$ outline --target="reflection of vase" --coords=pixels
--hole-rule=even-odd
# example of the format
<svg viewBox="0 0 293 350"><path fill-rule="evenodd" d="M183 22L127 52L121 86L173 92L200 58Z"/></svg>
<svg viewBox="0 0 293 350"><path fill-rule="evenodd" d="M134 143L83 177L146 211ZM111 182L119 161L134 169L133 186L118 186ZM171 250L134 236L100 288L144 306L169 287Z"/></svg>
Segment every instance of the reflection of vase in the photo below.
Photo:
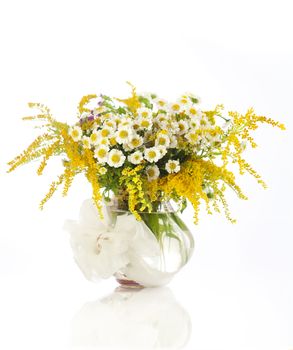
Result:
<svg viewBox="0 0 293 350"><path fill-rule="evenodd" d="M169 203L159 204L155 212L149 213L145 212L139 213L141 220L137 220L130 211L123 209L112 201L110 205L105 205L103 209L104 217L102 221L99 217L96 209L91 201L86 201L81 208L80 222L67 222L67 228L71 234L71 242L75 257L77 263L87 278L93 280L100 278L106 278L114 275L119 283L125 287L149 287L166 285L172 278L188 261L192 254L194 246L193 237L185 224L180 218L178 213L173 210Z"/></svg>
<svg viewBox="0 0 293 350"><path fill-rule="evenodd" d="M99 300L85 303L81 309L75 315L71 324L71 344L74 349L145 349L183 349L189 341L192 327L190 317L186 310L178 303L170 289L166 287L161 288L134 290L118 287L115 292Z"/></svg>

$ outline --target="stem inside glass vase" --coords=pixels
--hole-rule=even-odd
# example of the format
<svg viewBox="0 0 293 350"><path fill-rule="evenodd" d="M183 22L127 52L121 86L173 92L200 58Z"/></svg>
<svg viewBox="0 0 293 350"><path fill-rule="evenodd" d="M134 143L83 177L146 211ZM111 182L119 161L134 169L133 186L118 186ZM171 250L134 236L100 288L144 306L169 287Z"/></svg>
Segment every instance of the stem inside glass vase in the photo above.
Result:
<svg viewBox="0 0 293 350"><path fill-rule="evenodd" d="M120 284L128 288L138 288L142 286L158 286L167 284L172 278L188 261L193 252L194 242L192 235L188 228L180 217L180 213L173 208L170 202L166 201L158 201L152 203L152 211L138 211L140 221L136 217L134 222L134 214L129 210L128 197L126 193L122 191L119 195L113 196L107 204L107 210L109 222L109 230L117 228L123 222L121 234L126 230L133 230L130 246L130 262L115 273L115 277ZM129 227L123 227L129 221Z"/></svg>

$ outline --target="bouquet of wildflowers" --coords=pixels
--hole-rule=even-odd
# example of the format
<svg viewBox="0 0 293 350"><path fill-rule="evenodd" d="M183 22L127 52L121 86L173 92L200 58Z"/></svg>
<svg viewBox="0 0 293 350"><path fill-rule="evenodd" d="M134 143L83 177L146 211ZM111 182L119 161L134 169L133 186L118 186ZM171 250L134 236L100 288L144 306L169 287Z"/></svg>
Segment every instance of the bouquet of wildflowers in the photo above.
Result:
<svg viewBox="0 0 293 350"><path fill-rule="evenodd" d="M10 171L33 160L40 159L40 164L37 170L38 175L42 174L50 158L54 156L62 157L64 172L52 183L48 193L40 204L41 209L59 186L63 185L62 194L66 195L76 174L83 173L91 184L93 201L102 215L101 204L103 200L109 201L113 193L118 199L121 207L133 213L137 220L141 219L144 213L156 211L160 203L171 200L177 203L183 211L188 200L194 208L194 218L197 223L200 204L204 203L208 213L224 211L227 218L232 220L225 197L226 189L232 189L240 199L247 199L236 182L235 175L230 168L230 164L237 164L241 175L247 173L253 176L265 188L265 184L259 175L242 156L247 145L255 148L256 144L251 134L262 123L270 124L284 130L284 125L271 119L257 115L250 108L244 115L237 112L224 112L223 105L218 105L212 110L204 111L200 109L198 96L188 93L182 95L174 102L169 102L155 94L138 94L132 86L132 95L125 99L115 98L104 95L87 95L82 98L78 107L78 119L74 125L60 122L53 118L48 108L39 103L29 103L30 107L39 108L39 114L23 119L40 121L43 134L37 137L27 149L9 163Z"/></svg>

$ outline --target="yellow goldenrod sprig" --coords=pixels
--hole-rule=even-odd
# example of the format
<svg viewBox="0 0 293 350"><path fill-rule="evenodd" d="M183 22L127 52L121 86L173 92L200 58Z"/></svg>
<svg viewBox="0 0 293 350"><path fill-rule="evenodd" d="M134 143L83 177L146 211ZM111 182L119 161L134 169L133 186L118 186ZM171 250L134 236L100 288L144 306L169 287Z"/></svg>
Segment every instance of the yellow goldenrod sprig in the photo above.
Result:
<svg viewBox="0 0 293 350"><path fill-rule="evenodd" d="M129 210L136 216L137 220L141 220L139 213L139 211L143 211L146 209L150 212L152 208L150 203L146 197L146 193L144 189L144 184L140 174L140 172L143 168L143 165L139 165L132 169L128 167L122 170L122 175L120 179L120 184L125 186L127 190L128 194L128 200Z"/></svg>
<svg viewBox="0 0 293 350"><path fill-rule="evenodd" d="M126 83L131 86L132 90L132 95L130 98L124 99L116 98L117 101L122 102L134 113L136 113L136 111L141 105L140 101L139 100L138 96L136 92L136 88L129 82Z"/></svg>
<svg viewBox="0 0 293 350"><path fill-rule="evenodd" d="M15 157L12 161L8 162L8 164L10 167L7 172L11 172L21 165L22 165L31 161L39 157L44 154L45 148L41 149L43 143L50 141L55 138L51 135L47 134L44 134L37 137L21 154Z"/></svg>
<svg viewBox="0 0 293 350"><path fill-rule="evenodd" d="M97 98L97 95L95 94L90 94L88 95L83 96L79 103L78 108L79 113L82 114L84 112L88 112L91 110L85 107L92 99Z"/></svg>
<svg viewBox="0 0 293 350"><path fill-rule="evenodd" d="M100 189L99 180L99 173L100 167L95 161L92 150L86 149L84 152L84 156L86 163L85 162L86 168L86 176L92 187L92 198L98 210L100 217L103 218L102 208L101 203L102 205L102 197Z"/></svg>
<svg viewBox="0 0 293 350"><path fill-rule="evenodd" d="M59 176L57 181L53 181L48 192L45 197L41 201L39 206L41 210L44 208L44 204L51 198L57 189L59 185L61 185L64 179L64 175L63 174Z"/></svg>
<svg viewBox="0 0 293 350"><path fill-rule="evenodd" d="M42 175L43 171L47 164L47 162L52 155L54 155L55 151L59 149L60 141L61 140L58 140L51 145L46 148L45 148L44 152L44 156L42 161L37 171L38 176L39 175Z"/></svg>
<svg viewBox="0 0 293 350"><path fill-rule="evenodd" d="M66 196L68 192L70 187L71 187L75 174L70 166L66 166L64 173L64 186L62 194L64 196Z"/></svg>

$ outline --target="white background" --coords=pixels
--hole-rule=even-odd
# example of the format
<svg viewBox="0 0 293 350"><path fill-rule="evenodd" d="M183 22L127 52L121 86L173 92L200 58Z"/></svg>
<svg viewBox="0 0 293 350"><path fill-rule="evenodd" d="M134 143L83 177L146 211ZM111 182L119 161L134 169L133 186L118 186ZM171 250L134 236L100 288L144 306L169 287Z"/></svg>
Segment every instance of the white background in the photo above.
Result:
<svg viewBox="0 0 293 350"><path fill-rule="evenodd" d="M176 348L185 343L185 349L208 350L237 349L278 350L293 349L293 296L292 153L293 30L291 1L227 1L171 1L110 1L39 1L0 1L1 63L0 67L1 109L0 165L1 220L0 253L0 349L66 349L78 345L99 349L108 345L139 349L144 345L150 347L160 340L168 348ZM125 80L130 80L141 91L154 91L169 99L188 90L201 95L204 109L223 102L228 109L244 111L251 106L260 114L280 120L287 125L285 133L265 126L256 134L260 147L253 152L248 152L247 157L262 174L270 187L264 192L250 177L240 180L251 200L241 203L232 196L230 200L232 211L239 221L235 226L227 223L223 217L202 215L199 226L192 226L191 212L184 214L195 236L196 248L192 261L174 278L167 290L154 290L126 298L115 292L116 282L111 279L96 285L87 282L73 262L67 236L62 229L64 219L77 217L81 201L90 196L90 189L86 182L75 183L68 197L63 199L58 195L49 202L45 211L38 211L38 203L56 174L53 161L43 177L35 176L36 164L24 167L12 174L6 174L6 163L28 144L37 133L20 118L30 113L25 103L32 101L41 102L50 106L56 118L75 123L77 103L83 94L105 92L115 96L125 96L128 92Z"/></svg>

